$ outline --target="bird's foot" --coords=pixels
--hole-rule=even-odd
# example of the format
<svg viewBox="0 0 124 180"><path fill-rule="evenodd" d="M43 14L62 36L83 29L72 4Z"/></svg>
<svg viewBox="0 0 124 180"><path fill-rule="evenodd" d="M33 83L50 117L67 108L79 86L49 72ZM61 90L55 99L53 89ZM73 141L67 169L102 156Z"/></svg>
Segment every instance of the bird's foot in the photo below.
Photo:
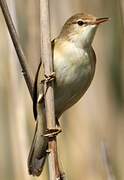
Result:
<svg viewBox="0 0 124 180"><path fill-rule="evenodd" d="M55 137L60 133L62 132L62 129L59 127L55 128L53 128L47 129L43 136L46 137L51 138Z"/></svg>
<svg viewBox="0 0 124 180"><path fill-rule="evenodd" d="M45 83L43 82L48 83L54 80L55 78L55 72L52 72L52 73L48 75L44 74L44 79L40 82L43 83Z"/></svg>

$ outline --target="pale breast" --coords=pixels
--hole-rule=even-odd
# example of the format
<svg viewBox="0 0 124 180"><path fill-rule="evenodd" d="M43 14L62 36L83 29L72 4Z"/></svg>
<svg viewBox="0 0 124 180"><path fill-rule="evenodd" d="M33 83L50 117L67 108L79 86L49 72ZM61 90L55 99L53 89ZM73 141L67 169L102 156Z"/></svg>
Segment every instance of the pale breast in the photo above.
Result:
<svg viewBox="0 0 124 180"><path fill-rule="evenodd" d="M80 99L85 92L89 86L93 75L92 72L92 68L94 68L92 65L92 57L91 53L88 53L89 50L84 50L80 48L75 47L73 43L68 44L68 42L60 46L55 47L54 54L54 69L56 74L55 93L55 108L57 116L60 116L66 109L70 107Z"/></svg>

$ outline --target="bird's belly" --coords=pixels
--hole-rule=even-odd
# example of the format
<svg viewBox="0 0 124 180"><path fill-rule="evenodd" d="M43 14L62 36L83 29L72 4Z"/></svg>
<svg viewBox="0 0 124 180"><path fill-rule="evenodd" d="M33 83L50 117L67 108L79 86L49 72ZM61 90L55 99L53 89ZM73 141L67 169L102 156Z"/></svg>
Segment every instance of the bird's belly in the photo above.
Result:
<svg viewBox="0 0 124 180"><path fill-rule="evenodd" d="M57 117L58 117L67 109L77 102L82 96L85 92L89 86L92 78L92 67L90 61L89 61L86 63L83 62L83 59L82 62L72 63L68 61L69 62L63 62L64 65L59 65L59 67L57 67L55 71L56 73L55 94L55 109Z"/></svg>

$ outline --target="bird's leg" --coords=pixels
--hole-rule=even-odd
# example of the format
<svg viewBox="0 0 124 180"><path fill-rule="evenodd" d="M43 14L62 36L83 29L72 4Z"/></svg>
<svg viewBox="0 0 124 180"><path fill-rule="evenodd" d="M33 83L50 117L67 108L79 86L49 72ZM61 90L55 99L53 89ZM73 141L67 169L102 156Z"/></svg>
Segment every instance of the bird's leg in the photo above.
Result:
<svg viewBox="0 0 124 180"><path fill-rule="evenodd" d="M59 124L58 120L56 120L56 126L58 127L52 128L51 128L48 129L48 127L43 135L45 137L52 138L56 136L62 131ZM55 72L53 72L49 75L44 74L44 78L41 82L41 83L45 83L46 87L45 86L44 96L46 94L48 87L48 83L54 80L55 78Z"/></svg>
<svg viewBox="0 0 124 180"><path fill-rule="evenodd" d="M58 127L52 128L49 128L48 130L48 127L43 135L45 137L52 138L56 136L62 131L60 127L60 126L58 126L58 121L57 120L57 125ZM44 78L41 82L42 84L43 82L45 86L44 90L45 88L44 92L44 96L45 95L49 86L48 87L48 83L53 81L55 78L55 72L53 72L49 75L44 74Z"/></svg>
<svg viewBox="0 0 124 180"><path fill-rule="evenodd" d="M41 102L43 98L46 94L47 90L49 86L48 87L48 83L54 80L55 78L55 72L53 72L49 75L44 74L46 75L44 75L44 79L42 79L40 83L44 83L44 94L39 96L38 101L39 102ZM42 136L50 138L52 138L56 136L62 131L59 124L58 120L56 120L56 126L58 127L52 128L47 128L44 133L43 135L42 133Z"/></svg>

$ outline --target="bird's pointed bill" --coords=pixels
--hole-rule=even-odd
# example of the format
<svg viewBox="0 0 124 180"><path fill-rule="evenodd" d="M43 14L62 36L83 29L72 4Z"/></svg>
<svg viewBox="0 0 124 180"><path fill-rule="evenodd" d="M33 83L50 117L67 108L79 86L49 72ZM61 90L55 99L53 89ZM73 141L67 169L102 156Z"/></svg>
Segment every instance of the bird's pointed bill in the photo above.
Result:
<svg viewBox="0 0 124 180"><path fill-rule="evenodd" d="M97 18L95 22L93 23L97 25L98 25L109 20L111 18L105 17L101 18Z"/></svg>

